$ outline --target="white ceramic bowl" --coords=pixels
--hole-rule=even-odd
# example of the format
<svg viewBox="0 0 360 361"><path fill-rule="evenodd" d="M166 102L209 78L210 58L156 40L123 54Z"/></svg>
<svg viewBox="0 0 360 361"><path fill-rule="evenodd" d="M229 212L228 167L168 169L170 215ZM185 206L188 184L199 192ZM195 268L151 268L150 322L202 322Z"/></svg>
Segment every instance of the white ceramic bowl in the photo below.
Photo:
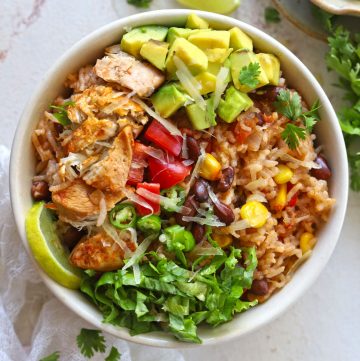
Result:
<svg viewBox="0 0 360 361"><path fill-rule="evenodd" d="M265 303L235 317L233 321L216 328L201 328L200 333L204 345L213 344L246 334L262 326L279 315L305 292L315 280L328 261L334 249L343 223L347 201L348 189L348 173L346 152L340 128L334 111L327 97L316 79L298 58L276 40L254 27L229 17L203 12L197 12L215 28L228 28L238 26L251 36L257 49L275 54L280 58L283 71L290 85L298 90L309 104L319 99L322 106L320 110L322 121L315 127L320 143L324 145L324 151L333 171L330 186L331 195L338 200L328 222L318 234L319 240L310 259L296 272L290 283L279 292L275 294ZM118 42L126 27L134 27L147 24L155 24L184 26L187 15L194 11L186 10L163 10L143 13L118 20L97 30L74 45L61 57L45 76L40 85L28 103L19 122L12 150L10 172L11 197L13 210L19 232L26 248L31 255L25 233L25 216L32 204L30 192L31 180L34 173L35 158L31 143L30 136L44 110L63 89L62 85L67 75L85 65L93 62L102 55L105 47ZM147 345L165 347L184 347L189 345L175 340L169 335L158 332L131 337L127 330L102 323L102 315L78 292L67 289L54 282L39 268L40 276L51 291L69 308L96 327L123 339Z"/></svg>

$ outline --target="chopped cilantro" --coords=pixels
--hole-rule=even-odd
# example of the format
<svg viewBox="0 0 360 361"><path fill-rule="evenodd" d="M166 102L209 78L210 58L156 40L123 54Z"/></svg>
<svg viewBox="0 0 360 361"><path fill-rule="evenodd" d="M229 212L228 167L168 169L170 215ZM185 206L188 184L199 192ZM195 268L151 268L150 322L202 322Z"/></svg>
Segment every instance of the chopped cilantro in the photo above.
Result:
<svg viewBox="0 0 360 361"><path fill-rule="evenodd" d="M296 91L291 91L287 89L281 89L278 94L277 99L274 105L277 111L291 120L295 121L299 119L303 121L304 129L292 123L288 123L281 135L282 139L287 143L290 149L296 149L301 141L299 140L304 140L306 136L306 132L310 134L314 126L319 119L318 109L321 107L318 100L314 102L309 111L303 113L302 108L301 99L299 95Z"/></svg>
<svg viewBox="0 0 360 361"><path fill-rule="evenodd" d="M105 358L105 361L119 361L121 357L121 354L116 347L113 346L110 351L109 355Z"/></svg>
<svg viewBox="0 0 360 361"><path fill-rule="evenodd" d="M265 8L264 16L267 23L279 23L281 20L279 12L273 7L269 6Z"/></svg>
<svg viewBox="0 0 360 361"><path fill-rule="evenodd" d="M39 360L40 361L58 361L60 356L60 355L59 351L57 351Z"/></svg>
<svg viewBox="0 0 360 361"><path fill-rule="evenodd" d="M152 0L127 0L128 4L134 5L135 7L144 8L148 8Z"/></svg>
<svg viewBox="0 0 360 361"><path fill-rule="evenodd" d="M66 101L60 106L51 105L50 108L51 108L57 111L53 113L54 117L58 120L61 125L65 126L71 124L71 121L68 116L67 111L67 107L70 106L74 105L74 102L70 101Z"/></svg>
<svg viewBox="0 0 360 361"><path fill-rule="evenodd" d="M240 71L239 76L239 80L242 85L245 85L251 87L249 88L254 88L259 84L259 80L258 78L260 74L260 67L259 63L255 62L243 67Z"/></svg>
<svg viewBox="0 0 360 361"><path fill-rule="evenodd" d="M301 128L291 123L288 123L285 128L283 132L281 134L282 139L288 144L289 148L293 150L297 148L299 144L299 139L304 140L306 136L306 132L304 128Z"/></svg>
<svg viewBox="0 0 360 361"><path fill-rule="evenodd" d="M85 357L89 358L93 356L94 352L98 352L105 353L105 340L102 335L101 331L97 330L87 329L82 328L79 335L77 337L77 344L81 352Z"/></svg>

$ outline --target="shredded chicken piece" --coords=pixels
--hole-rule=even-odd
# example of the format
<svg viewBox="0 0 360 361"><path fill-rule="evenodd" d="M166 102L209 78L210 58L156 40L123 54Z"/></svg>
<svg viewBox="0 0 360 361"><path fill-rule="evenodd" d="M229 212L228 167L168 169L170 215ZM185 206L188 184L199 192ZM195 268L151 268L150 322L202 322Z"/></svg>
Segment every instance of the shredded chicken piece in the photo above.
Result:
<svg viewBox="0 0 360 361"><path fill-rule="evenodd" d="M113 192L119 192L124 188L127 181L132 159L132 149L134 141L131 126L126 126L115 139L111 148L103 159L92 165L86 173L83 178L87 184L101 190Z"/></svg>
<svg viewBox="0 0 360 361"><path fill-rule="evenodd" d="M94 66L88 65L83 67L75 74L71 74L66 78L65 86L73 89L76 94L83 91L91 86L96 85L102 85L105 83L104 80L97 76L94 71Z"/></svg>
<svg viewBox="0 0 360 361"><path fill-rule="evenodd" d="M56 206L60 219L66 222L73 221L82 221L97 216L100 211L101 192L90 186L80 179L75 179L67 188L52 192L52 200ZM116 193L104 193L107 210L113 209L114 205L125 197L123 192L120 191Z"/></svg>
<svg viewBox="0 0 360 361"><path fill-rule="evenodd" d="M100 232L92 236L87 236L83 237L73 250L69 258L70 261L73 265L82 269L90 269L104 272L119 269L123 264L124 253L117 243L113 240L104 232Z"/></svg>
<svg viewBox="0 0 360 361"><path fill-rule="evenodd" d="M123 52L119 51L118 53L103 57L102 59L97 60L95 67L95 73L101 78L109 82L113 82L130 89L136 92L139 96L144 97L150 96L165 80L164 74L148 63L141 62L134 57Z"/></svg>
<svg viewBox="0 0 360 361"><path fill-rule="evenodd" d="M113 121L105 119L97 119L94 117L90 117L81 124L81 125L66 138L64 140L62 144L67 147L68 152L76 153L93 144L97 141L103 141L112 138L116 133L118 127Z"/></svg>

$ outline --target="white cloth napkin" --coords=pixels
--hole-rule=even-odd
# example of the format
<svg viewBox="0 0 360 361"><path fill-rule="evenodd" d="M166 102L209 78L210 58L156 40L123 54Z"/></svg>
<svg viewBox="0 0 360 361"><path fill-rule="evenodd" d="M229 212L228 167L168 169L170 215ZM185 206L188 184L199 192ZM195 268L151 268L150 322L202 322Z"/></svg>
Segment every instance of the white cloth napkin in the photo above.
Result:
<svg viewBox="0 0 360 361"><path fill-rule="evenodd" d="M84 360L76 344L76 337L79 333L81 328L95 328L78 317L53 296L42 282L17 233L11 210L8 182L9 157L10 151L4 146L0 144L0 361L36 361L56 351L60 351L60 360ZM139 346L122 341L108 334L104 334L108 346L105 354L96 354L91 360L103 360L113 345L122 353L121 361L139 360L144 361L180 361L185 360L180 352Z"/></svg>

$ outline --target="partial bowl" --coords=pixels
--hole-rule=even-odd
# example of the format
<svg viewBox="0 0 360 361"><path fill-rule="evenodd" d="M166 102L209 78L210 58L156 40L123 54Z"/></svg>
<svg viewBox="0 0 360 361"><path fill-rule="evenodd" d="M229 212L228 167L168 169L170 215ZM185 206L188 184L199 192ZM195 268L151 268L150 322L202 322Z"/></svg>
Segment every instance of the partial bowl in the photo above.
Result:
<svg viewBox="0 0 360 361"><path fill-rule="evenodd" d="M324 152L332 168L332 177L329 185L331 196L337 200L328 222L318 233L318 242L310 259L303 264L295 273L291 281L280 291L275 294L265 303L255 307L242 314L238 314L232 321L216 328L204 327L199 332L204 345L214 344L247 334L261 327L278 316L303 295L315 280L327 263L335 247L342 227L347 203L348 189L348 172L346 152L341 130L332 105L316 79L303 63L285 47L269 35L252 26L232 18L212 13L197 11L198 15L204 18L216 29L223 29L238 26L252 37L256 48L266 52L276 54L280 59L284 75L290 85L298 90L310 105L318 98L322 106L320 110L322 121L317 124L315 131L320 142L324 147ZM30 194L31 180L34 173L35 157L31 142L31 135L41 115L55 97L63 91L63 84L67 75L85 65L93 62L102 55L105 47L119 42L121 36L127 28L150 24L157 24L171 26L184 26L187 16L195 11L189 10L173 10L169 10L147 12L124 18L104 26L84 38L74 45L54 64L30 99L19 122L13 143L10 168L10 184L12 207L18 230L27 251L31 255L25 232L25 217L33 202ZM102 323L102 314L79 292L62 287L50 278L38 267L39 273L44 282L57 298L78 315L98 328L125 340L147 345L170 348L192 346L175 340L171 335L159 332L131 337L126 329Z"/></svg>
<svg viewBox="0 0 360 361"><path fill-rule="evenodd" d="M326 11L333 14L340 15L347 15L360 16L360 1L358 0L311 0L314 4Z"/></svg>

